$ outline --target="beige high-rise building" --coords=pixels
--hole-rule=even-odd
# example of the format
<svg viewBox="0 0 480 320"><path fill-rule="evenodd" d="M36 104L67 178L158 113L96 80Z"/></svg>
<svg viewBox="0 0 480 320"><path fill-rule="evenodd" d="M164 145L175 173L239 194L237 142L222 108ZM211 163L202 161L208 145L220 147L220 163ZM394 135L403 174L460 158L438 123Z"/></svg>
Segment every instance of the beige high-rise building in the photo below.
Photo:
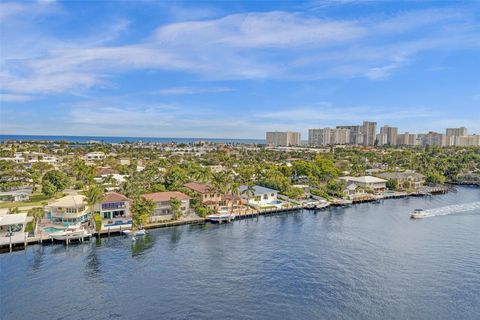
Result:
<svg viewBox="0 0 480 320"><path fill-rule="evenodd" d="M309 129L308 138L308 144L312 146L325 146L329 144L330 142L330 129L326 128L324 129Z"/></svg>
<svg viewBox="0 0 480 320"><path fill-rule="evenodd" d="M322 129L309 129L308 143L312 146L322 146L342 144L350 144L350 130L346 129L338 129L324 128Z"/></svg>
<svg viewBox="0 0 480 320"><path fill-rule="evenodd" d="M397 145L414 146L418 145L419 144L418 142L417 135L406 132L403 134L399 134L397 137Z"/></svg>
<svg viewBox="0 0 480 320"><path fill-rule="evenodd" d="M429 132L426 134L420 134L418 135L419 139L420 140L422 145L432 145L443 146L447 146L447 137L445 134L441 134L436 132Z"/></svg>
<svg viewBox="0 0 480 320"><path fill-rule="evenodd" d="M376 128L377 124L376 122L372 122L364 121L362 126L363 140L363 144L366 146L370 146L374 145L376 137Z"/></svg>
<svg viewBox="0 0 480 320"><path fill-rule="evenodd" d="M354 125L352 126L336 126L337 129L349 130L349 144L359 145L363 145L364 143L363 128L363 126Z"/></svg>
<svg viewBox="0 0 480 320"><path fill-rule="evenodd" d="M447 128L446 131L446 135L449 136L467 136L468 134L467 128L465 127L461 127L459 128Z"/></svg>
<svg viewBox="0 0 480 320"><path fill-rule="evenodd" d="M266 135L266 140L268 145L279 146L296 146L301 145L301 134L298 132L294 132L288 131L284 132L280 132L274 131L276 132L267 132Z"/></svg>
<svg viewBox="0 0 480 320"><path fill-rule="evenodd" d="M379 139L379 145L397 145L398 128L385 125L380 130L380 134L381 142Z"/></svg>

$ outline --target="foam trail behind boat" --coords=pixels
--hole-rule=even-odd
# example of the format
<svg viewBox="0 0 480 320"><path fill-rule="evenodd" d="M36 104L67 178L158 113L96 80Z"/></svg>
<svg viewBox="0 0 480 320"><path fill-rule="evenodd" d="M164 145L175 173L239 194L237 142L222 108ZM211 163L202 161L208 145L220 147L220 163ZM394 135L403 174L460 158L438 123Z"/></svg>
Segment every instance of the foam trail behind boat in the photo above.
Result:
<svg viewBox="0 0 480 320"><path fill-rule="evenodd" d="M443 207L424 210L422 213L423 213L425 218L428 217L440 216L447 215L464 212L480 209L480 202L474 202L472 203L463 204L455 205L451 205Z"/></svg>

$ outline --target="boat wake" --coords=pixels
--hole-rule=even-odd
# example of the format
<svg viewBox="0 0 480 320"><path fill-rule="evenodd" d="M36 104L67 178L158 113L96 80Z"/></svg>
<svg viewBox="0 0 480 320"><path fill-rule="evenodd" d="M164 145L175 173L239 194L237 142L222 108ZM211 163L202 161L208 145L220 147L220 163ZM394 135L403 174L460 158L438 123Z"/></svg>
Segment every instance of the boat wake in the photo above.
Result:
<svg viewBox="0 0 480 320"><path fill-rule="evenodd" d="M423 210L422 213L422 217L425 218L431 217L448 215L452 214L465 212L480 209L480 202L472 202L474 203L469 203L456 205L452 205L436 208Z"/></svg>

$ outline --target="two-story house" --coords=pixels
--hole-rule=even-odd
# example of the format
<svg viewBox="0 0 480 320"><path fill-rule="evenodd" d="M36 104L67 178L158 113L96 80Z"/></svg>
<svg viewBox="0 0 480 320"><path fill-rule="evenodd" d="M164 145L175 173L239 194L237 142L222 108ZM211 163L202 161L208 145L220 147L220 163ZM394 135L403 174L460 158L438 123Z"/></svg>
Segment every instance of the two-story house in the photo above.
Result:
<svg viewBox="0 0 480 320"><path fill-rule="evenodd" d="M391 180L396 180L399 189L417 189L423 186L425 182L425 176L421 174L411 171L407 171L403 172L387 172L378 174L378 176L384 179Z"/></svg>
<svg viewBox="0 0 480 320"><path fill-rule="evenodd" d="M101 202L96 205L95 211L100 212L101 217L104 219L114 219L129 218L131 217L130 206L132 200L123 195L119 193L113 192L108 192L103 195Z"/></svg>
<svg viewBox="0 0 480 320"><path fill-rule="evenodd" d="M170 219L173 213L170 204L170 199L175 198L181 202L180 210L182 214L186 214L190 212L190 197L180 192L173 191L171 192L159 192L148 194L143 195L144 198L154 201L156 205L153 213L152 220L165 219Z"/></svg>
<svg viewBox="0 0 480 320"><path fill-rule="evenodd" d="M85 222L89 220L91 215L88 207L85 201L85 196L81 195L67 195L48 204L45 208L46 214L46 218L51 220L53 223L76 224Z"/></svg>
<svg viewBox="0 0 480 320"><path fill-rule="evenodd" d="M202 204L207 207L216 210L226 210L232 207L232 203L234 207L238 207L242 205L241 198L237 196L233 195L228 195L213 191L207 184L200 183L194 182L183 185L187 188L191 190L200 195Z"/></svg>

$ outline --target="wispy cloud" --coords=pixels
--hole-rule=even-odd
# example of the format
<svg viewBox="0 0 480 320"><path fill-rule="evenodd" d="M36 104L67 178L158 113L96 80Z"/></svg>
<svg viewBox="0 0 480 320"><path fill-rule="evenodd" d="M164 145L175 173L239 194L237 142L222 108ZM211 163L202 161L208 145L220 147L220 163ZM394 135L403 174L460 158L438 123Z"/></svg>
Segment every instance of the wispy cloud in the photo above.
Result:
<svg viewBox="0 0 480 320"><path fill-rule="evenodd" d="M174 87L161 89L153 93L155 93L161 95L190 95L194 94L215 93L220 93L233 91L233 89L226 87L188 87L184 86L186 87Z"/></svg>
<svg viewBox="0 0 480 320"><path fill-rule="evenodd" d="M0 94L0 101L9 102L22 102L34 100L36 97L28 95L9 94Z"/></svg>
<svg viewBox="0 0 480 320"><path fill-rule="evenodd" d="M435 50L453 51L480 46L480 33L477 26L473 24L467 11L444 9L403 11L391 16L367 16L361 19L328 19L315 17L305 12L286 12L280 11L231 14L220 18L174 23L160 26L149 35L130 45L105 45L131 26L127 20L120 20L103 34L76 45L69 41L41 35L36 43L44 43L22 59L14 59L15 53L28 43L32 43L30 36L25 35L25 41L10 36L6 42L7 52L2 58L1 65L9 72L0 77L1 87L10 94L60 93L107 85L115 80L116 75L137 70L154 70L184 72L196 75L199 79L218 80L261 79L314 79L324 77L365 77L376 80L384 79L396 71L414 62L419 53ZM6 12L13 16L19 9L12 5ZM179 93L188 94L189 89L180 89ZM179 94L174 91L169 93L167 88L164 94ZM396 37L401 40L391 41ZM15 43L23 43L20 47Z"/></svg>

